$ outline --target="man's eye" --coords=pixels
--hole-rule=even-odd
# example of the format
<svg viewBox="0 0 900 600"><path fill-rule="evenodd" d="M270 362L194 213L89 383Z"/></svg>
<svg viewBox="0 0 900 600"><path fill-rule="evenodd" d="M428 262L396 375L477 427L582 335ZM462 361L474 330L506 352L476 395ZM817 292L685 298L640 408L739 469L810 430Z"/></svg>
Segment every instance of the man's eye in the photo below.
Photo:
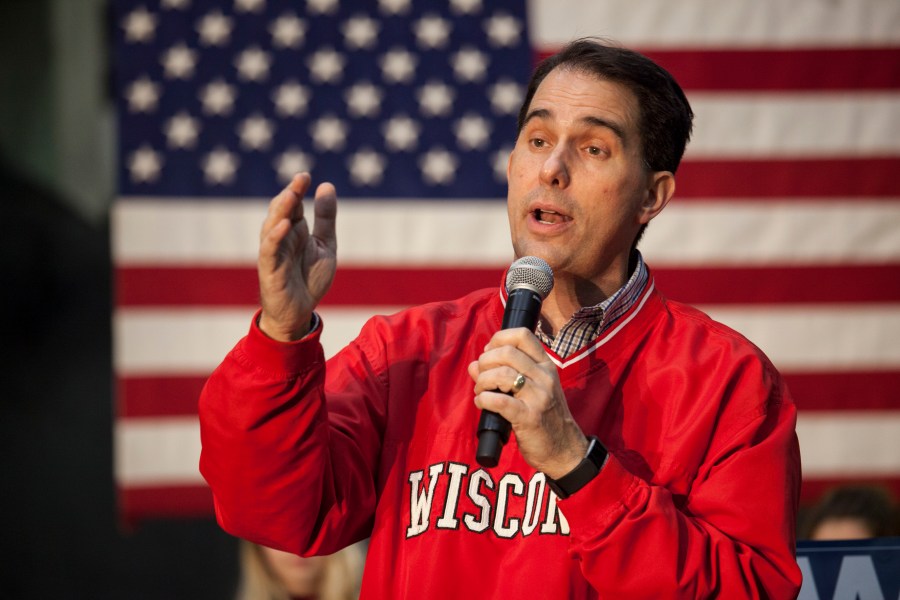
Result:
<svg viewBox="0 0 900 600"><path fill-rule="evenodd" d="M592 155L597 156L602 154L602 150L599 147L593 146L589 147L588 148L588 153Z"/></svg>
<svg viewBox="0 0 900 600"><path fill-rule="evenodd" d="M532 141L532 145L537 148L541 148L545 146L546 144L545 140L541 139L533 139Z"/></svg>

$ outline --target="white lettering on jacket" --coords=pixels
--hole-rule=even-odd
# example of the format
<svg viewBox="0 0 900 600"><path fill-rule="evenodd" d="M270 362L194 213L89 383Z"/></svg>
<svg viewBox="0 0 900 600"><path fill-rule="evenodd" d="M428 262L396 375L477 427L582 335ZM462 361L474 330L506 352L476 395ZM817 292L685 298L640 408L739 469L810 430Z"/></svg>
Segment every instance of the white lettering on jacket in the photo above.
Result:
<svg viewBox="0 0 900 600"><path fill-rule="evenodd" d="M476 534L491 530L498 538L511 539L519 535L528 536L537 531L541 534L569 535L569 525L557 505L557 497L546 485L545 475L536 471L527 482L517 473L502 473L496 481L490 473L480 468L471 473L467 464L450 462L433 464L426 469L409 472L410 513L406 536L410 538L426 532L432 525L437 529L457 530L463 528ZM460 508L463 497L465 508ZM440 490L436 498L435 489Z"/></svg>
<svg viewBox="0 0 900 600"><path fill-rule="evenodd" d="M417 471L410 473L409 480L411 488L410 508L411 514L410 524L407 530L407 537L412 537L420 534L428 529L428 522L431 510L434 492L438 477L443 472L444 464L440 463L430 466L429 471L430 482L427 492L418 489L425 471Z"/></svg>

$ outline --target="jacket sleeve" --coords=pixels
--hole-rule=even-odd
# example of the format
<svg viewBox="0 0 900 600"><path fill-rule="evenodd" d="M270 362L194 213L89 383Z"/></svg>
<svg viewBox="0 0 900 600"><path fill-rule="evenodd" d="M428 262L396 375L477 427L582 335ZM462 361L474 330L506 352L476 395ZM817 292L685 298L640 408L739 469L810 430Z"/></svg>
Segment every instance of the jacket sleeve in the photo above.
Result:
<svg viewBox="0 0 900 600"><path fill-rule="evenodd" d="M199 409L202 449L199 469L212 489L217 520L228 533L268 546L301 554L327 554L370 535L375 506L375 463L379 453L382 417L379 407L384 394L377 353L364 351L356 341L329 362L329 369L356 374L341 380L347 389L335 391L335 400L348 399L337 412L326 408L324 353L319 340L321 327L302 340L284 344L268 338L259 330L255 316L249 333L234 348L208 380L200 396Z"/></svg>
<svg viewBox="0 0 900 600"><path fill-rule="evenodd" d="M571 526L570 552L581 561L582 572L604 598L796 598L801 579L795 558L795 518L799 493L800 471L799 447L795 432L796 409L777 373L770 369L769 386L746 376L734 393L757 395L756 410L739 418L723 417L710 443L710 447L686 497L676 498L664 487L654 485L629 472L612 453L597 478L558 505Z"/></svg>

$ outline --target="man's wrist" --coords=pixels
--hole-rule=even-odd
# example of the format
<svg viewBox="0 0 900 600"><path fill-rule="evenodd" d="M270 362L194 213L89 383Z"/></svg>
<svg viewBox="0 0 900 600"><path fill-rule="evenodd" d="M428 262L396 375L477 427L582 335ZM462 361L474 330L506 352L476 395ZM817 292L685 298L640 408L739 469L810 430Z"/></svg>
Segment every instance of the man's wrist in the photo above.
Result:
<svg viewBox="0 0 900 600"><path fill-rule="evenodd" d="M307 324L306 327L290 331L284 331L279 328L274 326L266 317L265 311L260 311L259 315L256 322L258 328L266 337L284 343L289 343L303 339L316 330L319 324L319 317L315 312L311 313L310 317L301 321Z"/></svg>
<svg viewBox="0 0 900 600"><path fill-rule="evenodd" d="M547 477L547 484L561 500L567 498L579 490L596 477L605 463L608 456L608 452L596 436L589 436L587 449L583 458L571 471L558 478Z"/></svg>

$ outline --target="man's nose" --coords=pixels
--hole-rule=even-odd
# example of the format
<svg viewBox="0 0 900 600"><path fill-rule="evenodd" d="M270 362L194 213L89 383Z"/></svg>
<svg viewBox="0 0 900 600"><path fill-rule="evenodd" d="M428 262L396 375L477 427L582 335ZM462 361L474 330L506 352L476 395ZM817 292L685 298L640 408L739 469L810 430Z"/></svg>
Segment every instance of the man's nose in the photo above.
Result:
<svg viewBox="0 0 900 600"><path fill-rule="evenodd" d="M542 182L546 185L554 187L564 188L569 185L568 161L567 156L567 149L561 145L555 148L547 157L542 166L540 174Z"/></svg>

